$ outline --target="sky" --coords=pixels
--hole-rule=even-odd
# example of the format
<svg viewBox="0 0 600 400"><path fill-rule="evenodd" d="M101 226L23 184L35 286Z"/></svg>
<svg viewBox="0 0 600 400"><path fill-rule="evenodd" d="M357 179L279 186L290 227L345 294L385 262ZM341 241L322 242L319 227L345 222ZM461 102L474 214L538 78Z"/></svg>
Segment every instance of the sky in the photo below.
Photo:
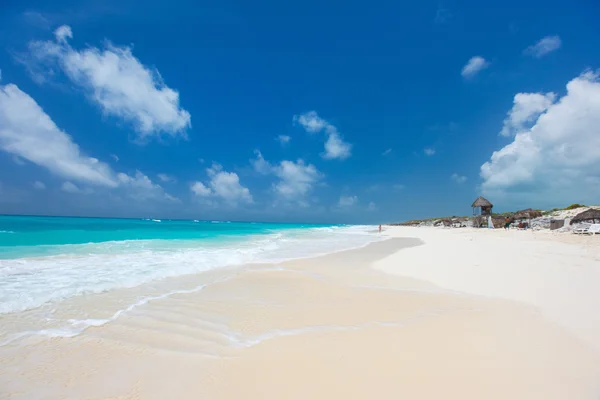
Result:
<svg viewBox="0 0 600 400"><path fill-rule="evenodd" d="M144 1L7 1L0 5L0 214L17 214L334 223L385 223L425 217L471 214L470 204L480 195L487 197L499 212L527 208L564 207L572 203L600 204L600 26L600 3L593 1L509 0L493 5L478 1L363 2L351 1Z"/></svg>

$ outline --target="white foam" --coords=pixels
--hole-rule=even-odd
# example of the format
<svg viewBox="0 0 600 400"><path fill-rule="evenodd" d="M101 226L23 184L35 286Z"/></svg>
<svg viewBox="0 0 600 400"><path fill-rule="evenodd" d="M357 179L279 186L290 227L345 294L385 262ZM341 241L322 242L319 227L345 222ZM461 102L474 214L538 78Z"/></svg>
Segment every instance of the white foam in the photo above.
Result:
<svg viewBox="0 0 600 400"><path fill-rule="evenodd" d="M108 318L98 319L70 319L66 321L68 324L62 327L58 328L34 330L20 332L9 337L4 341L0 343L0 347L11 343L24 337L31 336L62 337L73 337L80 334L90 327L99 327L117 319L122 315L131 311L152 301L158 300L170 297L177 294L190 294L201 290L207 285L199 285L193 288L181 290L175 290L159 295L143 297L127 307L117 311Z"/></svg>
<svg viewBox="0 0 600 400"><path fill-rule="evenodd" d="M218 268L253 263L278 263L286 260L310 257L364 246L385 238L371 233L372 227L351 226L345 227L288 230L264 235L251 235L219 241L144 240L95 243L80 245L66 245L63 249L65 254L42 257L0 260L0 314L12 313L36 308L49 302L84 294L105 292L118 288L129 288L160 279L204 272Z"/></svg>

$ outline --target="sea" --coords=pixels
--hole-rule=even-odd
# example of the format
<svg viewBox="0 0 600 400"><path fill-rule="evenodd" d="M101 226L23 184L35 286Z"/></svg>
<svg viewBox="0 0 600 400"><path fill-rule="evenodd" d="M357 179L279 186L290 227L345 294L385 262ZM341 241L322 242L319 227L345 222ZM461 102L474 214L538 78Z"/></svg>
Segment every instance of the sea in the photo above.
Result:
<svg viewBox="0 0 600 400"><path fill-rule="evenodd" d="M149 219L125 219L35 216L0 216L0 347L30 335L73 336L92 326L102 325L152 300L188 291L200 290L215 281L218 271L238 271L256 264L275 266L283 261L312 257L364 246L382 239L374 226L291 224L248 222ZM112 293L126 293L117 301L105 301L111 304L95 314L93 309L80 310L87 298L103 298Z"/></svg>

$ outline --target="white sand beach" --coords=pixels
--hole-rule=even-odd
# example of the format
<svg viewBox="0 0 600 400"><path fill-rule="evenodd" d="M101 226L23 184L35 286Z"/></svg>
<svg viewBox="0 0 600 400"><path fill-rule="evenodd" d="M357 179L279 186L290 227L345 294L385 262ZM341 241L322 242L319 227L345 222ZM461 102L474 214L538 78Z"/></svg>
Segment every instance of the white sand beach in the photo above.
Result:
<svg viewBox="0 0 600 400"><path fill-rule="evenodd" d="M272 265L256 265L216 273L212 283L196 291L197 276L182 277L168 283L182 288L179 293L155 299L131 309L104 325L89 328L75 337L27 337L0 347L0 399L370 399L598 399L600 395L600 313L595 309L600 302L600 238L526 231L387 227L383 234L391 238L359 249ZM101 309L129 295L126 291L76 299L69 307L80 309Z"/></svg>

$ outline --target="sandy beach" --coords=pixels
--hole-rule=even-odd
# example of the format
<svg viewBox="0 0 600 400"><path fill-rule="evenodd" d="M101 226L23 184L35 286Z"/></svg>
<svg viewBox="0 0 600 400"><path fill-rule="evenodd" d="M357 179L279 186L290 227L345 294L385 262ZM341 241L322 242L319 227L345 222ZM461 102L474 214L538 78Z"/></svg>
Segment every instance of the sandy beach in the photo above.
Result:
<svg viewBox="0 0 600 400"><path fill-rule="evenodd" d="M212 271L210 277L184 276L162 283L181 290L168 296L159 296L115 316L110 322L90 327L74 337L27 336L0 347L0 398L13 399L383 399L598 399L600 395L600 302L600 238L540 232L388 227L383 234L389 239L365 247L314 258ZM115 308L137 292L158 293L160 288L156 285L76 298L64 304L64 313L94 309L113 316ZM24 324L23 319L2 318L2 325Z"/></svg>

